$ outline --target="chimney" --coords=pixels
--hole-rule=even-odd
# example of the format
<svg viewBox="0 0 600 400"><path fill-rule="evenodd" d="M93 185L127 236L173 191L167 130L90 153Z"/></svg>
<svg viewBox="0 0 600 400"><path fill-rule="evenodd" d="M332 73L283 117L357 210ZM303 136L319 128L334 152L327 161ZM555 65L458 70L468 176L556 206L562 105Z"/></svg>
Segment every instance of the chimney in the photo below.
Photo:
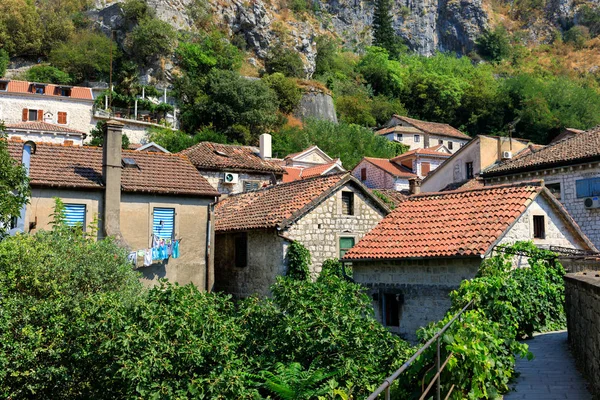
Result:
<svg viewBox="0 0 600 400"><path fill-rule="evenodd" d="M418 178L413 178L409 179L409 194L411 195L416 194L420 194L421 190L420 185L421 187L421 180L417 177Z"/></svg>
<svg viewBox="0 0 600 400"><path fill-rule="evenodd" d="M105 235L114 237L119 244L123 245L125 244L120 231L120 214L121 192L121 177L122 167L121 163L122 147L122 134L123 124L113 120L108 120L105 125L103 147L103 175L105 186L104 208L103 221Z"/></svg>
<svg viewBox="0 0 600 400"><path fill-rule="evenodd" d="M268 159L272 158L272 138L270 134L264 134L260 135L260 157L263 159Z"/></svg>
<svg viewBox="0 0 600 400"><path fill-rule="evenodd" d="M22 164L24 167L26 172L26 176L29 177L30 173L30 165L31 155L35 154L36 148L36 144L32 141L28 141L23 145L22 158ZM25 232L25 222L26 218L27 204L23 204L21 209L20 214L17 220L16 226L14 231L11 231L11 235L17 232Z"/></svg>

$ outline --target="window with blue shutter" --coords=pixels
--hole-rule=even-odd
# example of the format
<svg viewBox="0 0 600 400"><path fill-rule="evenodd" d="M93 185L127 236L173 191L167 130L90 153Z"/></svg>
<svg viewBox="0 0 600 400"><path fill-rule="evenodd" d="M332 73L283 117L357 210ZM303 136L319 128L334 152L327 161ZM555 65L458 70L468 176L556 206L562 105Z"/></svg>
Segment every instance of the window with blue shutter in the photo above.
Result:
<svg viewBox="0 0 600 400"><path fill-rule="evenodd" d="M160 238L173 238L174 229L175 209L171 208L163 208L155 207L153 213L153 234Z"/></svg>
<svg viewBox="0 0 600 400"><path fill-rule="evenodd" d="M600 178L589 178L591 179L576 180L576 190L577 198L591 197L596 196L600 196Z"/></svg>
<svg viewBox="0 0 600 400"><path fill-rule="evenodd" d="M64 211L65 223L69 226L78 226L85 227L86 208L85 204L64 204Z"/></svg>

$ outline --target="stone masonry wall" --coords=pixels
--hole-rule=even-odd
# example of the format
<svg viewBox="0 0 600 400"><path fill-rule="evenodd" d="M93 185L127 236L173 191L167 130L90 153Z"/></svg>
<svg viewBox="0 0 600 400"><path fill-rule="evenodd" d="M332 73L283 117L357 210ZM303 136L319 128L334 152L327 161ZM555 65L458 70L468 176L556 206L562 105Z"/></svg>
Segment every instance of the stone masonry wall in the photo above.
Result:
<svg viewBox="0 0 600 400"><path fill-rule="evenodd" d="M590 383L590 388L596 397L600 398L600 352L600 273L594 272L570 274L565 275L565 305L570 345L578 366Z"/></svg>
<svg viewBox="0 0 600 400"><path fill-rule="evenodd" d="M322 263L328 259L338 259L340 254L339 243L340 237L353 237L356 243L369 231L374 228L385 215L384 211L370 199L352 185L347 184L282 233L286 237L300 242L310 251L312 259L312 271L315 275L320 272ZM354 193L354 215L342 215L342 204L341 199L342 191L350 191Z"/></svg>
<svg viewBox="0 0 600 400"><path fill-rule="evenodd" d="M207 179L210 184L222 194L233 194L242 193L244 188L244 181L254 181L259 182L259 188L271 183L271 173L238 173L239 177L238 183L234 184L224 184L223 175L224 177L224 171L215 171L199 170L200 174ZM235 173L235 171L229 171ZM279 179L278 183L280 183Z"/></svg>
<svg viewBox="0 0 600 400"><path fill-rule="evenodd" d="M367 168L367 179L361 183L369 188L374 189L391 189L399 191L410 188L409 187L408 179L398 179L389 174L367 161L363 160L352 171L353 176L359 180L361 180L361 168Z"/></svg>
<svg viewBox="0 0 600 400"><path fill-rule="evenodd" d="M481 263L481 257L464 258L421 260L387 261L371 262L353 262L353 277L355 281L368 288L370 295L374 298L373 305L377 321L382 321L382 307L380 299L383 293L400 291L403 301L400 310L400 328L390 327L389 329L410 341L416 341L416 333L417 329L430 323L442 319L451 305L449 293L458 287L463 280L473 278L476 274Z"/></svg>

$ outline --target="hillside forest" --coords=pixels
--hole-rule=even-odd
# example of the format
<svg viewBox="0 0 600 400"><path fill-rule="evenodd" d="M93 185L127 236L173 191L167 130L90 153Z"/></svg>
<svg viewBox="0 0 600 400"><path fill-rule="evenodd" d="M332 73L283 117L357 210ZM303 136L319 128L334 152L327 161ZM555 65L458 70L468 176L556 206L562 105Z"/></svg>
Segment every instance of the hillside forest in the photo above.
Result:
<svg viewBox="0 0 600 400"><path fill-rule="evenodd" d="M11 61L35 61L36 65L22 72L18 78L39 82L78 84L91 81L108 81L112 57L114 90L112 106L129 106L141 93L140 70L154 65L180 107L181 131L155 129L149 137L175 152L201 140L256 145L260 134L267 131L274 135L274 154L281 156L316 144L351 168L364 155L388 157L402 151L373 136L372 128L382 125L395 113L425 120L447 123L472 136L482 134L506 135L513 125L513 135L545 145L565 127L588 129L600 123L600 74L597 67L583 68L576 61L597 53L600 46L600 9L586 5L581 18L568 29L556 31L549 43L532 45L524 40L522 32L513 27L525 24L526 13L513 14L492 26L477 39L476 51L460 56L452 52L438 53L428 57L411 52L394 33L390 23L390 5L388 0L374 1L373 44L360 49L352 48L331 32L315 37L317 52L312 75L308 77L305 58L285 42L285 31L264 57L258 59L248 50L244 38L229 34L211 19L208 4L198 0L191 2L189 11L195 18L194 29L179 30L159 18L145 0L126 0L120 4L121 22L119 28L108 35L90 16L91 4L85 0L39 1L5 0L0 3L0 75L4 74ZM307 87L333 94L339 124L323 121L299 121L293 113ZM299 1L290 2L290 18L301 20L321 18L320 12Z"/></svg>

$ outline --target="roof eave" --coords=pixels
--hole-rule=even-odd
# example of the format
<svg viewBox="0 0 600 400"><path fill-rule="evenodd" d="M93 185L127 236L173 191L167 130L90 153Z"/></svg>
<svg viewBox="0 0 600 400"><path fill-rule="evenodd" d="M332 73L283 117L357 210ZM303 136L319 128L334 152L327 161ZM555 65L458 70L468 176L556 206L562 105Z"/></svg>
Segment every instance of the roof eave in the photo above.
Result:
<svg viewBox="0 0 600 400"><path fill-rule="evenodd" d="M523 173L534 172L544 169L562 168L569 166L575 166L588 163L600 162L600 154L595 156L581 158L573 160L562 160L557 162L537 164L525 167L507 170L497 171L488 171L481 174L483 178L489 178L503 176L514 175Z"/></svg>

